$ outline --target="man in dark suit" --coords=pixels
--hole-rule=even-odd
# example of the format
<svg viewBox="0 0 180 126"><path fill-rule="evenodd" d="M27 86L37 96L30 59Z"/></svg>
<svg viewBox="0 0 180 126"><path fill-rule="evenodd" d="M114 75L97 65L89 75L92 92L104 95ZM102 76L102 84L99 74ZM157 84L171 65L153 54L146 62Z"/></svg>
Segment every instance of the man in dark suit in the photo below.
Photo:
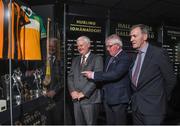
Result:
<svg viewBox="0 0 180 126"><path fill-rule="evenodd" d="M93 71L95 72L89 71L84 71L83 74L90 79L92 79L95 81L101 81L103 84L102 93L103 97L103 101L106 114L106 118L107 124L111 125L114 124L126 124L127 118L127 108L130 97L130 80L128 74L129 69L131 62L127 54L123 51L122 46L122 42L119 36L115 34L113 34L106 39L106 46L108 53L109 51L110 56L108 56L106 60L105 65L104 71L99 72Z"/></svg>
<svg viewBox="0 0 180 126"><path fill-rule="evenodd" d="M43 94L46 96L53 99L55 103L55 108L50 111L51 124L64 124L64 86L62 80L61 62L60 59L58 52L59 48L60 49L58 45L59 40L56 38L50 38L49 43L49 56L50 66L51 76L51 80L49 84L46 88L47 88L46 94Z"/></svg>
<svg viewBox="0 0 180 126"><path fill-rule="evenodd" d="M148 27L142 24L132 26L130 32L131 39L132 45L132 47L138 51L137 57L135 61L130 70L131 70L131 74L130 74L132 82L131 86L133 91L133 94L131 99L132 109L133 123L136 124L162 124L163 121L167 112L167 100L170 98L171 92L173 88L176 83L176 78L173 72L173 68L168 57L163 51L163 50L148 43Z"/></svg>
<svg viewBox="0 0 180 126"><path fill-rule="evenodd" d="M98 113L101 101L100 91L96 86L94 82L89 80L85 77L83 75L81 72L85 70L102 71L103 69L103 62L102 57L99 56L94 54L90 51L90 46L91 46L89 37L84 36L82 36L77 39L77 47L80 54L80 56L78 56L73 59L71 69L68 75L68 88L73 101L74 107L74 109L75 123L79 125L83 125L81 124L88 125L97 124L97 121Z"/></svg>

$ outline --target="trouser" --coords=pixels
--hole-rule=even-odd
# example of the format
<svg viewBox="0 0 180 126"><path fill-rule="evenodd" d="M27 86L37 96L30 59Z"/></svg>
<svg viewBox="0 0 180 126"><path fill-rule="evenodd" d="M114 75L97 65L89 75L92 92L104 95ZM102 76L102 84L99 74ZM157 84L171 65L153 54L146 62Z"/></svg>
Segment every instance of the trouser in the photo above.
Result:
<svg viewBox="0 0 180 126"><path fill-rule="evenodd" d="M159 125L163 123L165 116L166 115L143 115L137 108L137 110L132 112L132 114L133 124L138 125Z"/></svg>
<svg viewBox="0 0 180 126"><path fill-rule="evenodd" d="M106 103L104 103L104 106L106 114L106 121L108 125L109 125L117 124L115 125L125 124L123 125L127 124L127 109L128 105L126 104L110 105Z"/></svg>
<svg viewBox="0 0 180 126"><path fill-rule="evenodd" d="M54 124L55 125L62 124L60 125L64 124L64 101L58 101L56 102L55 103L55 107L51 110L49 114L51 115L49 115L51 119L51 122L48 122L53 125Z"/></svg>
<svg viewBox="0 0 180 126"><path fill-rule="evenodd" d="M75 121L76 125L92 125L97 124L97 119L98 117L100 104L86 104L79 102L81 101L77 101L75 102L74 103L74 111Z"/></svg>

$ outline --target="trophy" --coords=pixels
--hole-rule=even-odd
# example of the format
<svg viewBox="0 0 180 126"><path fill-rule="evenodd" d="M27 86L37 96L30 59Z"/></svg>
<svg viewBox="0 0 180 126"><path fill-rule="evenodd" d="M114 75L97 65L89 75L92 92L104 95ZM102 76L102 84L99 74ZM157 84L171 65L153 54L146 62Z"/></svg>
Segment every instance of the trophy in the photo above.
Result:
<svg viewBox="0 0 180 126"><path fill-rule="evenodd" d="M18 92L17 96L16 94L15 97L13 98L15 98L17 106L18 105L21 103L21 98L24 93L23 90L23 85L21 79L22 74L19 68L17 68L16 70L15 68L13 75L12 74L13 84L13 89L15 86Z"/></svg>
<svg viewBox="0 0 180 126"><path fill-rule="evenodd" d="M2 76L3 80L5 84L5 86L4 86L6 89L6 100L9 101L10 99L10 86L9 88L10 84L10 79L9 74L4 74L6 75Z"/></svg>
<svg viewBox="0 0 180 126"><path fill-rule="evenodd" d="M35 83L37 88L37 90L35 90L35 97L37 98L41 95L42 91L41 93L42 87L42 80L41 80L43 73L41 69L36 69L33 74L34 76L34 82L32 83Z"/></svg>

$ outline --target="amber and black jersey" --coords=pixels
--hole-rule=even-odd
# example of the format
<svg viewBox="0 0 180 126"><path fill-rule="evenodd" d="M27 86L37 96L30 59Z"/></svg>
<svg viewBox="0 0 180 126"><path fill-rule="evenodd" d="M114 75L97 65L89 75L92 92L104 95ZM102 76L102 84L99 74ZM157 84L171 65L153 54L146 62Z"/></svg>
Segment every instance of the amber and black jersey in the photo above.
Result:
<svg viewBox="0 0 180 126"><path fill-rule="evenodd" d="M11 16L12 34L11 32L12 38L12 47L10 48L10 13L9 11L10 7L9 0L0 0L0 60L1 58L5 59L9 58L14 59L21 59L22 57L22 52L20 46L20 30L21 26L25 25L25 24L29 23L29 19L28 18L24 12L17 3L13 1L12 4L11 12Z"/></svg>

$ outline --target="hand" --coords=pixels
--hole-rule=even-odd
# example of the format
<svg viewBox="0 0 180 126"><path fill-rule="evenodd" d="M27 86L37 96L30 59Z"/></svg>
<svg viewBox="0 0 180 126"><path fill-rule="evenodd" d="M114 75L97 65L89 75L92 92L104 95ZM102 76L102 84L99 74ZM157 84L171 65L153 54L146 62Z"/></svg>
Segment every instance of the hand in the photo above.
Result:
<svg viewBox="0 0 180 126"><path fill-rule="evenodd" d="M25 76L28 77L32 76L34 71L32 70L28 70L25 72Z"/></svg>
<svg viewBox="0 0 180 126"><path fill-rule="evenodd" d="M73 100L74 99L78 99L79 94L80 93L76 91L72 91L70 94Z"/></svg>
<svg viewBox="0 0 180 126"><path fill-rule="evenodd" d="M84 71L80 73L84 74L83 75L89 79L92 79L93 77L93 73L95 72L91 71Z"/></svg>
<svg viewBox="0 0 180 126"><path fill-rule="evenodd" d="M84 97L86 96L81 92L79 92L78 99L79 100Z"/></svg>
<svg viewBox="0 0 180 126"><path fill-rule="evenodd" d="M52 90L50 92L49 90L46 94L47 97L53 98L55 96L56 92Z"/></svg>

